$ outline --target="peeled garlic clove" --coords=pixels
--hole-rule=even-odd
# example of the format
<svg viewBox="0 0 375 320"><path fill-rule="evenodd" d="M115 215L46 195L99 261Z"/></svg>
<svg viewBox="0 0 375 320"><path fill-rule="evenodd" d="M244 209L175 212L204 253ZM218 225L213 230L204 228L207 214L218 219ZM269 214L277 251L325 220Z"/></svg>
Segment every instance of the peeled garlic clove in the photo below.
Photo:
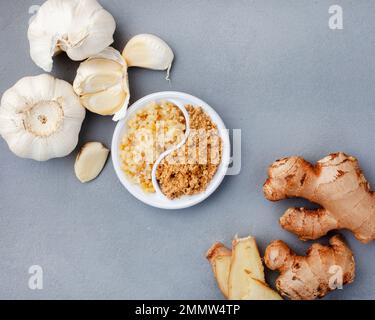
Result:
<svg viewBox="0 0 375 320"><path fill-rule="evenodd" d="M0 135L6 140L11 151L20 157L43 161L53 158L66 156L72 152L76 146L78 141L78 137L85 114L85 110L82 106L77 95L75 94L71 85L65 81L57 79L47 74L43 74L35 77L27 77L20 80L11 88L5 92L1 100L0 115Z"/></svg>
<svg viewBox="0 0 375 320"><path fill-rule="evenodd" d="M114 120L116 121L125 116L130 97L127 69L127 64L119 52L113 48L109 47L98 54L91 57L80 64L73 85L75 91L80 97L81 102L89 111L102 115L115 115Z"/></svg>
<svg viewBox="0 0 375 320"><path fill-rule="evenodd" d="M33 61L40 67L49 73L52 69L53 62L52 57L61 51L65 51L72 60L81 61L100 52L113 43L113 36L116 26L115 21L111 14L102 8L100 4L95 0L47 0L40 8L37 14L31 23L28 30L28 37L30 45L30 54Z"/></svg>
<svg viewBox="0 0 375 320"><path fill-rule="evenodd" d="M76 159L74 168L77 178L83 183L88 182L96 178L100 173L104 167L109 154L109 150L101 143L97 142L89 142L84 145L81 149Z"/></svg>
<svg viewBox="0 0 375 320"><path fill-rule="evenodd" d="M123 56L125 59L129 67L138 67L156 70L167 70L167 79L168 79L170 70L173 62L174 56L172 49L168 45L165 41L154 35L148 34L141 34L132 38L126 45L123 52Z"/></svg>

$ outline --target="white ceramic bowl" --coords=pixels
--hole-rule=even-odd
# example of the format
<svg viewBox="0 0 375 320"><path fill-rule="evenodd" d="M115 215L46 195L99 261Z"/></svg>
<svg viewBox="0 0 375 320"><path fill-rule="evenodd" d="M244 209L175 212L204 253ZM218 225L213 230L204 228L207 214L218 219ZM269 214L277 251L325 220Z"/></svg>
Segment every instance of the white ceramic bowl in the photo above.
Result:
<svg viewBox="0 0 375 320"><path fill-rule="evenodd" d="M113 163L115 171L120 181L129 192L138 199L147 204L158 208L169 209L180 209L192 206L201 202L211 195L218 187L226 174L230 160L230 142L228 132L222 120L212 107L203 101L193 96L184 93L176 92L159 92L147 96L137 101L129 108L126 116L123 120L119 121L115 129L113 137L111 150ZM157 160L153 168L153 183L156 193L147 193L142 190L141 187L131 181L121 169L120 148L122 138L126 132L128 120L139 110L154 101L162 101L162 100L172 102L182 110L188 124L188 114L184 106L188 104L201 107L211 118L218 128L220 137L222 138L222 160L216 173L205 191L196 195L190 196L184 196L180 198L172 200L168 199L161 191L155 177L156 167L165 156L174 150L180 147L184 144L189 132L188 125L186 131L185 138L180 144L162 154Z"/></svg>

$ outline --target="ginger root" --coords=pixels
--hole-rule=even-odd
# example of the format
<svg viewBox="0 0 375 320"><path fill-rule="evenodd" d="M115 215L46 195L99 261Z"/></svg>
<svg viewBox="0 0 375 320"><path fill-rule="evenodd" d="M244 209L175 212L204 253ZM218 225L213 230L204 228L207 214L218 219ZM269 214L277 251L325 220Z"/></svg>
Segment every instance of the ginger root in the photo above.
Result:
<svg viewBox="0 0 375 320"><path fill-rule="evenodd" d="M265 281L263 264L254 238L251 237L239 239L234 239L232 245L232 251L219 242L215 243L208 251L206 256L211 265L219 287L225 297L231 300L282 300L279 294L268 286Z"/></svg>
<svg viewBox="0 0 375 320"><path fill-rule="evenodd" d="M325 246L318 244L313 244L307 252L307 256L298 256L281 240L274 241L267 247L264 258L266 266L272 270L278 270L280 274L276 281L276 285L278 290L282 295L292 299L296 299L311 300L317 298L321 298L331 291L341 287L344 284L353 282L355 275L355 264L353 254L340 236L335 236L330 239L330 246Z"/></svg>
<svg viewBox="0 0 375 320"><path fill-rule="evenodd" d="M314 210L310 210L303 208L289 208L280 220L281 227L296 234L301 240L310 240L319 238L334 229L348 229L352 231L357 239L364 243L375 239L375 197L358 164L356 158L342 153L336 153L328 156L313 165L299 157L290 157L279 160L270 166L268 171L269 177L263 187L265 197L269 200L276 201L292 197L301 197L315 203L320 204L322 208Z"/></svg>

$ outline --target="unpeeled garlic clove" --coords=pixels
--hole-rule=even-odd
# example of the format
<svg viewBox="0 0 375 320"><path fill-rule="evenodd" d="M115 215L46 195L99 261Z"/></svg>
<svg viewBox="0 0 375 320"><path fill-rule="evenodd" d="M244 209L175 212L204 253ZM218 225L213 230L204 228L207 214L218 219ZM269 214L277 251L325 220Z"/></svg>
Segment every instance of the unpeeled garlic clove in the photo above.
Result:
<svg viewBox="0 0 375 320"><path fill-rule="evenodd" d="M115 20L110 13L103 9L101 5L95 0L47 0L40 8L37 14L31 23L28 30L28 37L30 45L30 54L33 61L40 67L49 73L52 69L53 62L52 57L64 50L72 60L81 61L89 57L98 53L113 43L113 36L116 26Z"/></svg>
<svg viewBox="0 0 375 320"><path fill-rule="evenodd" d="M84 95L81 97L81 101L84 106L90 111L104 116L108 115L112 115L118 111L124 103L126 98L126 94L125 94L120 86L114 86L116 87L111 87L102 91L97 91L99 92Z"/></svg>
<svg viewBox="0 0 375 320"><path fill-rule="evenodd" d="M130 96L127 69L127 65L124 59L118 51L113 48L109 47L100 53L91 57L80 64L73 85L75 91L80 97L81 102L89 111L102 115L114 115L114 121L119 120L125 116L129 102Z"/></svg>
<svg viewBox="0 0 375 320"><path fill-rule="evenodd" d="M169 73L174 59L174 55L172 50L165 41L154 35L150 34L139 34L141 35L134 36L126 45L123 51L123 56L127 63L129 67L138 67L156 70L167 70L167 79L169 79Z"/></svg>
<svg viewBox="0 0 375 320"><path fill-rule="evenodd" d="M109 154L109 150L100 142L89 142L84 145L77 156L74 167L75 173L77 178L83 183L89 182L97 177L103 169Z"/></svg>

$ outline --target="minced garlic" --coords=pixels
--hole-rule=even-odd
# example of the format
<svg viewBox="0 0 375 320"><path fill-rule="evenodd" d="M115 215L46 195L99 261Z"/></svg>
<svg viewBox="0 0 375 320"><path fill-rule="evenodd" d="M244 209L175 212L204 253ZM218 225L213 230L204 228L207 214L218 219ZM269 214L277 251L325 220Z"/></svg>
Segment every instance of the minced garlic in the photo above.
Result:
<svg viewBox="0 0 375 320"><path fill-rule="evenodd" d="M122 162L122 169L131 180L140 185L143 190L147 192L155 192L152 183L152 169L155 162L162 153L181 142L184 137L186 127L185 122L185 118L180 109L170 102L165 102L159 103L153 102L136 113L127 123L128 129L126 134L123 138L120 148L120 155Z"/></svg>

